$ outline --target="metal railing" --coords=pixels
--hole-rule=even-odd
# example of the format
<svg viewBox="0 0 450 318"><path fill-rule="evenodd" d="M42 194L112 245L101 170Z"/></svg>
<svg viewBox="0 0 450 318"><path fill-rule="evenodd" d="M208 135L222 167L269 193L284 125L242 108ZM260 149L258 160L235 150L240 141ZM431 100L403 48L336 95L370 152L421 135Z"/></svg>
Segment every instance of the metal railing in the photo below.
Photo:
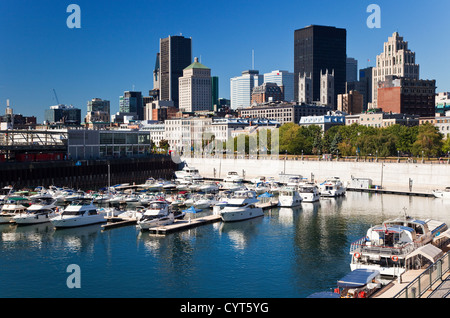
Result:
<svg viewBox="0 0 450 318"><path fill-rule="evenodd" d="M421 274L403 289L392 298L419 298L433 286L437 282L450 270L450 254L447 253L430 266Z"/></svg>

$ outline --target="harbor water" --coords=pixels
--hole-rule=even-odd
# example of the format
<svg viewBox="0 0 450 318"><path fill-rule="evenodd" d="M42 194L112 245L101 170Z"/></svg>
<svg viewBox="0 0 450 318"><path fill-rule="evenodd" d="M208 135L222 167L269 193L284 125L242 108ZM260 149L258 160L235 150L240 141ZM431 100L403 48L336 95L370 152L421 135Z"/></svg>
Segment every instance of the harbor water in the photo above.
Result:
<svg viewBox="0 0 450 318"><path fill-rule="evenodd" d="M131 298L305 298L313 293L328 290L336 286L336 282L350 271L350 244L364 236L368 228L387 219L407 214L420 219L436 219L450 224L449 201L434 198L348 192L345 197L322 199L317 203L304 203L296 209L276 208L265 211L264 217L235 223L224 223L220 222L162 236L141 232L135 225L105 230L99 225L55 230L51 223L20 227L16 225L0 225L0 298L7 298L82 298L110 297ZM79 288L70 288L71 266L79 266ZM201 218L207 211L189 216L193 218Z"/></svg>

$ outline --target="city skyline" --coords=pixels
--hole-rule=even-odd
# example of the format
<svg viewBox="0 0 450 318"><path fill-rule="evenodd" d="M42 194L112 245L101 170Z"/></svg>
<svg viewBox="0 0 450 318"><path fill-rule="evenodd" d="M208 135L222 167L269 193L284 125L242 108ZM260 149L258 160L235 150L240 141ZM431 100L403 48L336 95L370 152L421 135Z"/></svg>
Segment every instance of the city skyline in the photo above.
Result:
<svg viewBox="0 0 450 318"><path fill-rule="evenodd" d="M262 74L277 70L294 71L294 31L309 25L324 25L347 29L347 56L358 60L358 69L374 66L377 55L382 52L384 43L396 30L409 44L409 48L416 53L417 62L421 67L421 79L436 79L437 92L450 91L450 80L446 73L448 69L444 54L447 44L441 41L442 31L446 29L444 14L450 6L447 1L435 1L432 6L416 1L390 3L386 1L376 1L381 9L381 29L371 29L365 24L369 14L365 9L374 1L281 1L276 4L266 1L237 2L233 1L210 3L202 0L194 4L178 1L116 1L112 3L104 1L72 1L81 7L81 29L69 29L66 25L68 2L46 0L29 3L25 0L0 2L0 32L4 47L0 54L0 110L3 114L7 98L15 112L28 116L34 115L42 122L45 110L57 104L52 89L57 92L60 103L74 106L82 110L82 118L86 115L87 103L95 97L111 101L111 115L119 110L119 97L126 91L137 90L146 96L153 87L152 73L156 54L159 50L159 40L170 35L180 35L192 38L192 55L211 68L211 76L219 76L219 98L230 98L230 78L238 76L244 71L252 68L252 50L254 54L254 68Z"/></svg>

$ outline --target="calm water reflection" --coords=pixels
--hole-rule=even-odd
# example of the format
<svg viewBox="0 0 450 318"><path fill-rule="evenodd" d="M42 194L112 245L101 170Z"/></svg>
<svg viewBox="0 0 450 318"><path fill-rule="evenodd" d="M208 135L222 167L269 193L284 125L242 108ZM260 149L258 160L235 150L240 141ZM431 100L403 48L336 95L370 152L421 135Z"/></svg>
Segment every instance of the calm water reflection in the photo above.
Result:
<svg viewBox="0 0 450 318"><path fill-rule="evenodd" d="M0 297L188 297L241 297L282 298L306 297L312 293L334 287L336 281L350 271L349 245L366 234L366 228L403 213L403 207L413 217L438 219L450 224L449 201L431 198L357 193L348 193L344 199L322 199L319 203L311 204L304 203L297 209L278 208L266 212L263 218L234 223L217 223L165 236L155 236L138 230L133 226L102 231L99 225L73 229L55 230L51 224L23 227L11 225L0 225ZM65 271L69 264L78 264L81 269L81 289L69 289L65 283L69 274Z"/></svg>

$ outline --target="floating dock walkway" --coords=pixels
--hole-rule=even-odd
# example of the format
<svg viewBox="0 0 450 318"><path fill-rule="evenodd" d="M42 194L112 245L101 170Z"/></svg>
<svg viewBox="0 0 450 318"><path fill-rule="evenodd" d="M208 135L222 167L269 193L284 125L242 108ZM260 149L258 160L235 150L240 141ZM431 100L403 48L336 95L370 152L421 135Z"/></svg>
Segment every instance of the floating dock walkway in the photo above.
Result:
<svg viewBox="0 0 450 318"><path fill-rule="evenodd" d="M212 215L204 216L196 218L186 218L186 217L182 220L175 220L175 222L169 225L152 228L147 231L153 234L158 234L163 235L175 232L189 229L203 225L210 224L218 222L222 220L221 216L217 214ZM138 224L137 223L137 219L133 218L129 218L107 217L107 223L102 225L103 230ZM278 200L274 201L270 201L257 204L257 206L261 207L263 210L272 208L278 206Z"/></svg>

